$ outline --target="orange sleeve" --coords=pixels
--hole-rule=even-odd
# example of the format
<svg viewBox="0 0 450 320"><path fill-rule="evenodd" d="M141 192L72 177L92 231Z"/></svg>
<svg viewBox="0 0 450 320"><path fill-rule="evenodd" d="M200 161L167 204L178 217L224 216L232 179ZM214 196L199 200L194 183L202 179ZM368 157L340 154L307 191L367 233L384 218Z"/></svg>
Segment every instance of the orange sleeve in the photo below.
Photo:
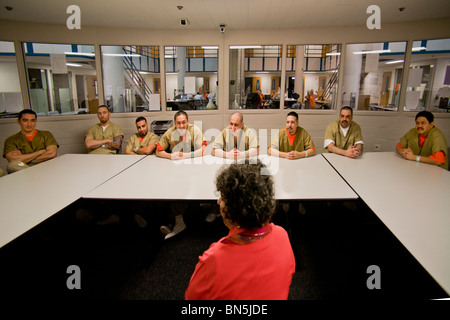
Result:
<svg viewBox="0 0 450 320"><path fill-rule="evenodd" d="M446 157L443 151L439 151L434 153L429 157L432 159L445 165Z"/></svg>
<svg viewBox="0 0 450 320"><path fill-rule="evenodd" d="M203 141L202 144L202 146L207 146L207 142L205 141Z"/></svg>
<svg viewBox="0 0 450 320"><path fill-rule="evenodd" d="M156 148L157 148L158 151L164 151L164 150L160 144L158 143Z"/></svg>
<svg viewBox="0 0 450 320"><path fill-rule="evenodd" d="M396 145L402 148L404 148L401 144L400 142Z"/></svg>

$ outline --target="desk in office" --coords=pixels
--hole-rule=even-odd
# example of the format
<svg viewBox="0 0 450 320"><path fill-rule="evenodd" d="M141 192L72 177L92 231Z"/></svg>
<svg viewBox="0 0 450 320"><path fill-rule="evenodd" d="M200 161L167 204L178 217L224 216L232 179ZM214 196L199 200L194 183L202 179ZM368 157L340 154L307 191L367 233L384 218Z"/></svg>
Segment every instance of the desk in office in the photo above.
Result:
<svg viewBox="0 0 450 320"><path fill-rule="evenodd" d="M80 198L83 193L88 192L130 166L142 159L144 156L119 155L115 156L103 155L67 154L26 169L0 178L0 247L6 244Z"/></svg>
<svg viewBox="0 0 450 320"><path fill-rule="evenodd" d="M175 100L168 100L167 99L166 104L168 108L173 111L180 110L206 110L209 102L211 100L207 99L177 99ZM212 101L214 108L212 109L207 109L210 110L217 109L216 102L214 98Z"/></svg>
<svg viewBox="0 0 450 320"><path fill-rule="evenodd" d="M320 109L331 109L331 103L330 101L316 100L315 99L316 106L320 106Z"/></svg>
<svg viewBox="0 0 450 320"><path fill-rule="evenodd" d="M167 100L166 103L167 107L171 109L172 110L193 110L194 108L194 100L192 99L177 99L173 100Z"/></svg>
<svg viewBox="0 0 450 320"><path fill-rule="evenodd" d="M378 153L365 153L358 159L351 159L335 154L322 154L371 209L385 225L435 279L447 293L450 293L450 219L449 211L450 205L450 172L439 167L406 160L402 158L395 152L382 152Z"/></svg>
<svg viewBox="0 0 450 320"><path fill-rule="evenodd" d="M208 155L204 157L173 161L152 156L147 157L138 163L83 196L85 198L112 199L186 200L218 200L218 195L215 191L215 180L217 171L225 164L232 164L233 160L219 158ZM275 186L275 197L280 200L298 200L307 199L311 200L326 199L356 199L357 195L348 186L322 156L316 156L305 159L291 160L268 156L260 156L261 161L266 164L269 172L273 174Z"/></svg>
<svg viewBox="0 0 450 320"><path fill-rule="evenodd" d="M395 106L383 106L373 105L369 105L370 110L383 111L397 111L397 107Z"/></svg>

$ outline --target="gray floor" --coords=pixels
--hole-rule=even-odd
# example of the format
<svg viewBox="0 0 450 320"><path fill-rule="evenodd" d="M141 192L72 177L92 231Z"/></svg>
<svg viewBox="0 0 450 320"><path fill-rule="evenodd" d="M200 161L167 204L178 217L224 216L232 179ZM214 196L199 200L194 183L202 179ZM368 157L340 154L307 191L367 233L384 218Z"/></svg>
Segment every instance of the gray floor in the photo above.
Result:
<svg viewBox="0 0 450 320"><path fill-rule="evenodd" d="M228 233L220 218L210 224L204 221L209 209L197 203L191 203L185 215L185 221L188 227L184 232L170 240L164 241L158 227L169 219L166 203L156 203L125 201L84 201L80 200L18 239L0 250L0 257L3 262L0 271L2 287L10 296L28 296L49 299L183 300L186 288L199 257L211 244ZM281 211L274 216L274 222L284 227L289 231L297 265L290 289L289 300L397 299L401 297L418 299L443 298L446 294L361 201L348 203L338 202L304 202L305 214L298 213L298 203L291 204L288 216ZM382 290L368 290L366 282L369 276L366 268L371 265L377 265L381 268ZM78 265L81 271L81 290L67 290L66 281L69 276L66 271L68 265ZM104 225L95 224L112 213L116 213L120 218L119 223ZM75 215L81 209L93 213L95 220L81 222ZM145 228L139 227L133 218L134 213L139 213L149 222Z"/></svg>

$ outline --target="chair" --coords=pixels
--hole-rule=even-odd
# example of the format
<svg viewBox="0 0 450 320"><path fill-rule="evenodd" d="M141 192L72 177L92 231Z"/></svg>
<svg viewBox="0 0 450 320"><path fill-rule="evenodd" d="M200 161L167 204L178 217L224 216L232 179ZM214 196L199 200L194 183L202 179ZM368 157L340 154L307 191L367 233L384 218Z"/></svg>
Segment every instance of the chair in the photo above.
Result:
<svg viewBox="0 0 450 320"><path fill-rule="evenodd" d="M201 110L202 108L202 100L196 99L194 101L194 106L195 110Z"/></svg>
<svg viewBox="0 0 450 320"><path fill-rule="evenodd" d="M261 100L260 96L256 93L250 93L247 97L246 101L246 105L245 108L248 109L258 109L261 105Z"/></svg>

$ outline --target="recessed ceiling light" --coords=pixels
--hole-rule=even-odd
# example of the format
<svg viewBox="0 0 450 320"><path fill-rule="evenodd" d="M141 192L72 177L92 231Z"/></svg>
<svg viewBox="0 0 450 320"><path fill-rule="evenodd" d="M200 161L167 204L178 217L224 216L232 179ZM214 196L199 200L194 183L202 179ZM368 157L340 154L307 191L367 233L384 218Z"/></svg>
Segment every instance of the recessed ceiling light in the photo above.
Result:
<svg viewBox="0 0 450 320"><path fill-rule="evenodd" d="M71 63L66 63L67 66L79 67L83 66L81 64Z"/></svg>
<svg viewBox="0 0 450 320"><path fill-rule="evenodd" d="M138 54L134 54L122 53L124 54L120 53L101 53L105 56L118 57L139 57L142 55Z"/></svg>
<svg viewBox="0 0 450 320"><path fill-rule="evenodd" d="M385 64L395 64L402 63L405 61L403 60L393 60L385 62Z"/></svg>
<svg viewBox="0 0 450 320"><path fill-rule="evenodd" d="M263 48L259 45L233 45L229 47L231 48L229 49L248 49L259 48Z"/></svg>
<svg viewBox="0 0 450 320"><path fill-rule="evenodd" d="M356 51L352 53L354 54L371 54L388 53L392 51L389 49L384 49L382 50L377 50L361 51Z"/></svg>

